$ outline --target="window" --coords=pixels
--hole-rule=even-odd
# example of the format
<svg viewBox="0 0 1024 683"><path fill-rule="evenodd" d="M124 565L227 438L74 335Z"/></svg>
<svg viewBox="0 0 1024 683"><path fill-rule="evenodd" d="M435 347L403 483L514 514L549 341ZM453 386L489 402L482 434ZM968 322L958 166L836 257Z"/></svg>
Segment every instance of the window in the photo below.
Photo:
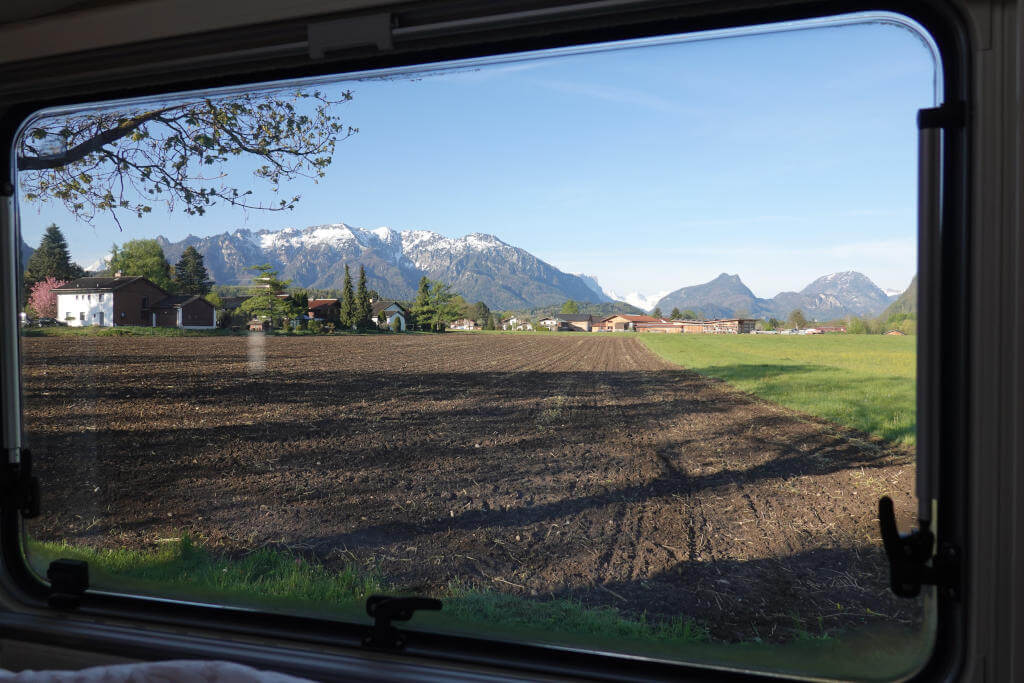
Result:
<svg viewBox="0 0 1024 683"><path fill-rule="evenodd" d="M231 90L42 111L23 128L34 139L64 135L70 121L117 119L159 106L197 130L204 151L174 148L174 134L150 150L154 129L118 144L118 155L166 153L163 183L209 181L211 208L180 228L143 193L118 239L196 275L197 291L210 284L230 327L258 326L270 332L174 336L25 335L22 360L25 429L48 504L26 527L26 559L39 576L59 556L86 559L93 589L352 622L371 593L414 594L442 599L441 614L417 613L408 631L569 647L676 662L762 668L809 676L865 676L864 643L886 643L869 674L895 677L911 673L930 656L936 625L933 593L905 601L886 593L887 573L875 519L878 495L895 495L902 528L913 519L916 458L916 111L937 105L935 53L901 19L871 15L788 30L669 37ZM240 159L201 129L211 108L244 112L235 135L273 135L292 146L290 161ZM82 262L100 257L69 226L115 227L109 213L82 211L77 200L64 206L69 247ZM370 324L369 296L398 299L421 333ZM335 320L291 325L320 297L349 300ZM46 416L69 395L90 407L59 425ZM326 215L341 194L360 217L348 224ZM295 214L259 213L293 203L289 182L302 190ZM22 233L31 243L40 229L22 212ZM239 228L232 204L250 208L248 227ZM197 166L177 178L175 154ZM73 464L59 456L69 447L87 455ZM35 181L19 178L25 205Z"/></svg>

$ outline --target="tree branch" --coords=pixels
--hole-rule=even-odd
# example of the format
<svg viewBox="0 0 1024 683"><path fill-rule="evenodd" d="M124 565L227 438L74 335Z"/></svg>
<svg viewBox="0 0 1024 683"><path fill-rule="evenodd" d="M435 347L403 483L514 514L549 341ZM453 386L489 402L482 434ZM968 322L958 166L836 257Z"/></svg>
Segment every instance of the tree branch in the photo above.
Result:
<svg viewBox="0 0 1024 683"><path fill-rule="evenodd" d="M35 157L27 157L19 156L17 160L17 169L26 171L58 168L82 159L91 154L98 152L105 145L127 136L147 122L156 118L162 114L178 107L170 107L163 109L146 113L114 128L102 132L61 154Z"/></svg>

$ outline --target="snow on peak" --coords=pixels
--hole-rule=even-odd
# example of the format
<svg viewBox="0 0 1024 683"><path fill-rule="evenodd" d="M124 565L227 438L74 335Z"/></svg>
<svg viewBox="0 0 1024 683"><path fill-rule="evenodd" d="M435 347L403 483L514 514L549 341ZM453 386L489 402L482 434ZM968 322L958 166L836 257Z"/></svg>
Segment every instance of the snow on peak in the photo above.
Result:
<svg viewBox="0 0 1024 683"><path fill-rule="evenodd" d="M665 290L652 294L648 295L637 292L632 292L621 295L611 290L606 290L607 294L614 300L620 301L624 301L645 311L649 311L653 309L661 299L671 292L671 290Z"/></svg>

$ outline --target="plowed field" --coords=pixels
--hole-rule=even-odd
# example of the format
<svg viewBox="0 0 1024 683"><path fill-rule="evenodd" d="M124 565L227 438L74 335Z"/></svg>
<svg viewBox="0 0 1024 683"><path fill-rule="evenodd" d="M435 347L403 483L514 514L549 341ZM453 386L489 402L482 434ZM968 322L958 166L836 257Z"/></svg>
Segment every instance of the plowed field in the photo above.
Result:
<svg viewBox="0 0 1024 683"><path fill-rule="evenodd" d="M186 530L229 553L264 546L287 547L330 564L354 562L376 567L398 588L429 594L453 581L541 599L566 596L648 615L690 615L724 640L781 639L794 623L819 623L828 631L872 620L912 622L920 605L890 597L877 528L876 507L880 494L893 495L904 529L912 516L913 455L826 422L798 414L664 362L631 336L584 334L471 334L305 337L45 337L24 339L25 422L43 485L44 515L29 528L35 537L105 547L149 548Z"/></svg>

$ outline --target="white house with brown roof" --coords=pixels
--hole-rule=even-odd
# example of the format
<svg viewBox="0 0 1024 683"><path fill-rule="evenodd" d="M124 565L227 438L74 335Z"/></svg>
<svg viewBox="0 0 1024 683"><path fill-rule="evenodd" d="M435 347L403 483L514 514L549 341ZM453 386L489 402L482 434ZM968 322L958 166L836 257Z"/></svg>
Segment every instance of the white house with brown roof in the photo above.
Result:
<svg viewBox="0 0 1024 683"><path fill-rule="evenodd" d="M110 327L127 325L179 327L193 329L213 329L216 325L216 313L213 306L202 297L189 295L171 295L145 278L137 276L79 278L53 290L57 300L57 319L73 327L94 326Z"/></svg>

